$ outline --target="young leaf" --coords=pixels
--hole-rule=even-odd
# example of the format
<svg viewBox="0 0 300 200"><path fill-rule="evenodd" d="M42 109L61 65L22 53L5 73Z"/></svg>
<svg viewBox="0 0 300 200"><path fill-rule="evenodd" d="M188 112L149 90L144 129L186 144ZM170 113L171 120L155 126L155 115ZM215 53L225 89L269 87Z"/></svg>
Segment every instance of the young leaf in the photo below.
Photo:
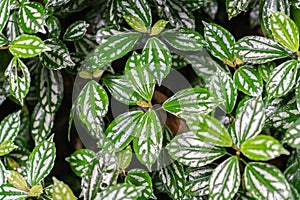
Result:
<svg viewBox="0 0 300 200"><path fill-rule="evenodd" d="M246 9L251 1L252 0L226 0L226 11L228 15L229 20L233 17L237 16L237 15L243 11L246 11Z"/></svg>
<svg viewBox="0 0 300 200"><path fill-rule="evenodd" d="M14 144L11 140L7 140L1 143L0 144L0 156L3 156L8 154L13 151L13 150L17 148L16 144L15 146Z"/></svg>
<svg viewBox="0 0 300 200"><path fill-rule="evenodd" d="M48 29L49 34L54 38L59 38L59 37L61 33L61 26L60 22L58 18L54 16L51 16L47 19L46 24L46 25Z"/></svg>
<svg viewBox="0 0 300 200"><path fill-rule="evenodd" d="M252 197L256 199L282 199L286 200L291 199L291 193L289 184L280 170L274 166L266 163L250 163L246 166L244 174L245 182L245 186L247 190Z"/></svg>
<svg viewBox="0 0 300 200"><path fill-rule="evenodd" d="M272 32L272 35L276 41L288 49L294 52L297 52L299 47L299 33L298 28L292 19L288 16L283 13L279 12L271 12L270 24L270 28Z"/></svg>
<svg viewBox="0 0 300 200"><path fill-rule="evenodd" d="M212 145L219 146L228 147L232 146L232 141L230 136L225 127L215 118L208 115L200 114L193 115L189 114L187 118L186 116L187 121L186 122L190 130L196 133L197 136L203 141Z"/></svg>
<svg viewBox="0 0 300 200"><path fill-rule="evenodd" d="M300 149L300 120L298 120L293 123L292 124L286 132L284 137L283 142L287 144L292 147Z"/></svg>
<svg viewBox="0 0 300 200"><path fill-rule="evenodd" d="M0 33L1 33L5 26L9 18L10 12L10 6L11 0L2 0L0 3L0 11L1 9L0 18Z"/></svg>
<svg viewBox="0 0 300 200"><path fill-rule="evenodd" d="M0 199L5 200L19 200L27 197L28 193L26 191L19 189L18 189L14 187L9 184L2 184L4 185L0 185Z"/></svg>
<svg viewBox="0 0 300 200"><path fill-rule="evenodd" d="M223 162L216 168L214 170L210 178L209 185L209 193L210 191L209 197L212 199L221 199L223 200L232 199L238 191L241 181L240 171L239 166L239 161L237 157L236 156L232 156Z"/></svg>
<svg viewBox="0 0 300 200"><path fill-rule="evenodd" d="M19 132L21 119L20 120L20 115L21 111L17 111L7 116L1 121L0 128L0 143L2 143L9 140L14 141Z"/></svg>
<svg viewBox="0 0 300 200"><path fill-rule="evenodd" d="M44 28L45 22L45 12L44 8L40 3L36 2L27 2L20 4L21 6L19 10L19 16L20 16L19 20L21 28L27 33L31 34L39 32L43 33L47 33L46 32Z"/></svg>
<svg viewBox="0 0 300 200"><path fill-rule="evenodd" d="M136 187L127 183L122 183L124 184L119 184L112 186L111 186L107 189L101 192L97 195L96 199L107 200L113 200L111 199L118 200L124 200L128 199L133 200L137 200L139 196L140 198L141 191Z"/></svg>
<svg viewBox="0 0 300 200"><path fill-rule="evenodd" d="M232 67L233 67L233 62L235 59L232 49L233 46L235 42L235 40L232 34L228 31L222 27L216 24L203 22L205 27L204 28L204 34L206 42L207 42L211 52L213 56L221 60L225 63Z"/></svg>
<svg viewBox="0 0 300 200"><path fill-rule="evenodd" d="M47 49L44 43L40 38L36 36L23 34L18 37L13 41L12 42L9 49L12 54L16 57L21 58L28 58L33 57L38 55Z"/></svg>
<svg viewBox="0 0 300 200"><path fill-rule="evenodd" d="M260 133L264 125L266 119L264 105L261 99L262 98L254 98L247 100L242 107L238 111L235 123L235 130L238 137L237 139L238 141L238 146L247 140L254 137Z"/></svg>
<svg viewBox="0 0 300 200"><path fill-rule="evenodd" d="M88 149L80 149L71 154L70 157L67 157L66 160L69 163L72 170L77 176L82 177L83 177L84 173L89 169L86 168L88 168L91 162L95 157L95 153L92 151Z"/></svg>
<svg viewBox="0 0 300 200"><path fill-rule="evenodd" d="M54 165L55 164L56 150L54 142L51 142L46 140L41 143L35 147L29 157L29 158L26 163L27 165L27 177L28 183L32 186L36 185L42 181L50 172Z"/></svg>
<svg viewBox="0 0 300 200"><path fill-rule="evenodd" d="M133 141L133 147L137 157L140 162L145 165L150 169L151 165L155 162L159 155L162 147L162 128L161 123L157 115L154 110L149 110L141 117L138 124L138 128L137 130L139 131Z"/></svg>
<svg viewBox="0 0 300 200"><path fill-rule="evenodd" d="M53 192L52 193L52 199L55 200L75 200L77 199L68 185L63 182L58 180L54 177L53 176L53 181L54 183L52 188Z"/></svg>
<svg viewBox="0 0 300 200"><path fill-rule="evenodd" d="M132 150L130 145L128 145L125 149L119 152L116 152L116 158L118 165L121 170L125 170L130 164L132 159Z"/></svg>
<svg viewBox="0 0 300 200"><path fill-rule="evenodd" d="M264 161L273 159L283 154L289 155L289 152L285 149L282 146L279 141L272 137L272 136L263 135L259 135L246 141L241 145L241 152L246 156L252 160L259 160Z"/></svg>
<svg viewBox="0 0 300 200"><path fill-rule="evenodd" d="M162 108L167 111L177 116L184 115L182 114L199 113L209 113L215 109L219 102L214 96L210 94L210 93L207 89L201 88L188 88L182 90L178 92L163 103Z"/></svg>
<svg viewBox="0 0 300 200"><path fill-rule="evenodd" d="M172 57L166 45L160 40L157 38L153 37L148 39L147 43L146 43L142 53L142 65L145 66L152 75L153 76L154 76L158 83L160 85L162 81L169 73L171 68L172 62Z"/></svg>
<svg viewBox="0 0 300 200"><path fill-rule="evenodd" d="M186 132L175 137L166 147L172 157L173 158L179 162L191 167L201 167L211 163L215 160L225 155L226 153L225 149L218 147L213 146L202 141L199 138L194 132Z"/></svg>
<svg viewBox="0 0 300 200"><path fill-rule="evenodd" d="M216 74L211 78L210 85L210 92L213 94L222 102L218 105L224 112L229 113L233 110L237 97L237 90L235 85L233 81L224 71L218 70L217 70Z"/></svg>
<svg viewBox="0 0 300 200"><path fill-rule="evenodd" d="M196 51L201 49L207 45L207 44L202 36L197 32L189 29L183 28L179 28L181 29L173 29L163 32L161 35L166 42L172 47L178 50L185 51Z"/></svg>
<svg viewBox="0 0 300 200"><path fill-rule="evenodd" d="M137 31L142 33L146 33L148 31L143 21L139 18L135 16L131 15L129 16L124 16L125 21L127 22L130 27Z"/></svg>
<svg viewBox="0 0 300 200"><path fill-rule="evenodd" d="M263 83L262 79L260 75L256 69L250 66L243 66L236 70L234 74L234 81L237 88L237 89L250 96L257 97L261 95L263 90Z"/></svg>
<svg viewBox="0 0 300 200"><path fill-rule="evenodd" d="M161 19L157 21L153 26L151 30L151 35L157 35L161 33L164 29L165 27L168 23L168 21Z"/></svg>
<svg viewBox="0 0 300 200"><path fill-rule="evenodd" d="M12 170L7 170L6 172L6 176L9 183L12 184L15 188L25 191L29 190L28 189L28 187L25 179L19 172Z"/></svg>
<svg viewBox="0 0 300 200"><path fill-rule="evenodd" d="M89 27L89 24L82 20L78 21L76 21L69 26L66 31L63 37L64 40L67 41L76 41L82 39L85 34L87 30L87 27Z"/></svg>
<svg viewBox="0 0 300 200"><path fill-rule="evenodd" d="M281 46L272 40L259 36L246 36L238 41L234 46L234 53L241 57L244 62L247 62L255 64L260 64L269 62L277 59L284 58L289 56L288 52Z"/></svg>
<svg viewBox="0 0 300 200"><path fill-rule="evenodd" d="M275 68L270 76L269 80L266 85L266 89L268 93L268 98L277 98L286 95L293 87L295 83L296 79L296 73L298 64L296 60L288 60Z"/></svg>

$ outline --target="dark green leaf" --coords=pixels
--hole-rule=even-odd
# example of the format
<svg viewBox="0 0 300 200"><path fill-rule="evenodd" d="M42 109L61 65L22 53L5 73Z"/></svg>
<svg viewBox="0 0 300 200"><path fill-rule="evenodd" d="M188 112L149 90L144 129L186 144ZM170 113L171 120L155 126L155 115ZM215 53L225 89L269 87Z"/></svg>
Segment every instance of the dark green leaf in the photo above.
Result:
<svg viewBox="0 0 300 200"><path fill-rule="evenodd" d="M86 32L89 25L85 21L81 20L79 21L73 22L67 29L64 34L63 39L67 41L78 41L76 40L82 39Z"/></svg>

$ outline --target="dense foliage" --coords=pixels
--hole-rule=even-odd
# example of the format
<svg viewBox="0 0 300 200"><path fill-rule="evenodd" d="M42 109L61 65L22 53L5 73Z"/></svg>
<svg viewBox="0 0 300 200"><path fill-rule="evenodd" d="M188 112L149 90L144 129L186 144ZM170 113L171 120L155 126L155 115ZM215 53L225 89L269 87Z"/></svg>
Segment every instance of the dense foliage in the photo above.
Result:
<svg viewBox="0 0 300 200"><path fill-rule="evenodd" d="M87 200L160 199L188 200L205 199L218 200L241 199L294 200L300 199L300 85L299 64L300 60L299 43L300 0L228 0L224 1L210 0L49 0L0 0L0 109L5 111L4 103L9 102L17 109L2 118L0 126L0 199L71 199L81 198ZM51 172L55 165L58 152L54 138L60 136L75 142L73 131L77 131L81 139L74 152L65 158L81 186L68 186L62 177L54 177ZM53 133L53 126L67 89L73 91L73 103L69 113L69 132ZM242 31L234 33L223 26L240 17L249 18L246 25L254 34ZM66 77L72 80L72 84L66 82Z"/></svg>

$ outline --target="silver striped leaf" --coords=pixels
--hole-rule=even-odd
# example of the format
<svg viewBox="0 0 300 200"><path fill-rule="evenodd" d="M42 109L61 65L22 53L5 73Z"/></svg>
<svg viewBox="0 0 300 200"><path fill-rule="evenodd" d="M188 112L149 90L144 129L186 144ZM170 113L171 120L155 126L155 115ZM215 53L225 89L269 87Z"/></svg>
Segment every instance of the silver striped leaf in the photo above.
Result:
<svg viewBox="0 0 300 200"><path fill-rule="evenodd" d="M59 37L61 33L61 26L60 22L58 18L54 16L51 16L47 19L46 24L47 28L50 35L54 38L59 38Z"/></svg>
<svg viewBox="0 0 300 200"><path fill-rule="evenodd" d="M241 152L246 156L252 160L263 161L265 161L273 159L281 155L282 154L289 155L289 151L283 148L283 147L280 142L271 136L263 135L259 135L246 141L241 145Z"/></svg>
<svg viewBox="0 0 300 200"><path fill-rule="evenodd" d="M248 62L254 64L260 64L269 62L277 59L284 58L289 56L289 54L286 49L285 49L274 41L270 39L259 36L246 36L239 40L234 46L234 53L238 55L244 62Z"/></svg>
<svg viewBox="0 0 300 200"><path fill-rule="evenodd" d="M68 3L70 0L45 0L43 1L48 4L45 5L56 7L61 6Z"/></svg>
<svg viewBox="0 0 300 200"><path fill-rule="evenodd" d="M299 180L300 168L300 164L298 159L294 157L295 158L291 157L290 158L289 160L293 162L292 164L288 164L284 172L284 174L287 180L290 184L292 191L295 189L299 189L299 184L298 186ZM295 200L299 198L294 199ZM296 187L291 187L294 186Z"/></svg>
<svg viewBox="0 0 300 200"><path fill-rule="evenodd" d="M166 147L168 151L172 158L185 165L192 167L201 167L211 163L215 160L225 155L226 153L225 149L223 148L214 146L206 143L200 140L196 133L192 132L186 132L175 137Z"/></svg>
<svg viewBox="0 0 300 200"><path fill-rule="evenodd" d="M177 116L179 116L192 113L204 113L204 114L212 112L218 105L219 104L219 100L215 99L217 98L211 94L207 89L203 88L188 88L180 91L176 93L164 102L162 106L163 109Z"/></svg>
<svg viewBox="0 0 300 200"><path fill-rule="evenodd" d="M290 184L292 196L291 200L295 200L300 199L300 195L297 189L291 184Z"/></svg>
<svg viewBox="0 0 300 200"><path fill-rule="evenodd" d="M252 163L247 164L244 173L245 188L250 194L253 198L258 199L274 199L291 200L291 190L289 184L285 178L282 172L276 167L266 163L260 163L256 162L256 163L252 162Z"/></svg>
<svg viewBox="0 0 300 200"><path fill-rule="evenodd" d="M9 140L14 141L14 140L17 136L19 132L21 119L20 120L20 115L21 111L17 111L17 112L12 113L7 116L1 121L0 128L0 143L2 143L5 141Z"/></svg>
<svg viewBox="0 0 300 200"><path fill-rule="evenodd" d="M3 185L7 183L7 179L5 173L6 175L6 169L1 160L0 162L0 185Z"/></svg>
<svg viewBox="0 0 300 200"><path fill-rule="evenodd" d="M2 0L0 3L0 11L1 9L0 18L0 32L2 32L2 31L6 25L7 21L8 21L10 13L10 8L11 0Z"/></svg>
<svg viewBox="0 0 300 200"><path fill-rule="evenodd" d="M163 79L169 74L172 64L172 57L170 52L167 46L160 40L158 38L152 37L153 38L149 38L143 50L141 60L142 58L142 66L148 69L148 70L158 83L160 85Z"/></svg>
<svg viewBox="0 0 300 200"><path fill-rule="evenodd" d="M108 27L103 27L99 29L96 33L96 42L101 45L102 44L104 44L107 40L109 38L115 35L122 34L124 30L122 29L120 30L112 26L106 26Z"/></svg>
<svg viewBox="0 0 300 200"><path fill-rule="evenodd" d="M154 110L150 110L143 114L143 115L140 119L137 128L138 132L135 137L133 141L133 145L134 151L138 160L143 164L146 165L149 170L151 169L151 165L156 161L160 154L162 147L163 136L162 133L162 126L160 121L157 115Z"/></svg>
<svg viewBox="0 0 300 200"><path fill-rule="evenodd" d="M237 16L239 14L244 11L246 11L248 6L251 1L252 0L226 0L226 11L228 15L229 20L233 17Z"/></svg>
<svg viewBox="0 0 300 200"><path fill-rule="evenodd" d="M61 181L60 181L54 177L52 178L54 183L52 187L52 199L55 200L75 200L77 199L68 185Z"/></svg>
<svg viewBox="0 0 300 200"><path fill-rule="evenodd" d="M298 111L300 111L300 79L298 79L298 82L297 80L295 91L296 103Z"/></svg>
<svg viewBox="0 0 300 200"><path fill-rule="evenodd" d="M62 9L56 12L61 14L59 15L63 15L65 16L69 14L78 12L88 7L90 5L84 0L77 0L73 1L69 1L63 6L58 7Z"/></svg>
<svg viewBox="0 0 300 200"><path fill-rule="evenodd" d="M7 23L6 34L9 41L13 41L14 40L19 36L24 33L24 32L18 24L14 22L18 21L18 14L13 12L12 14L11 12L9 19ZM5 13L4 11L3 13Z"/></svg>
<svg viewBox="0 0 300 200"><path fill-rule="evenodd" d="M285 143L292 147L296 148L300 148L300 120L298 120L294 122L285 133L284 140L283 138L283 143Z"/></svg>
<svg viewBox="0 0 300 200"><path fill-rule="evenodd" d="M105 140L106 140L104 148L108 148L112 147L117 151L119 151L123 149L136 137L140 130L139 130L138 126L141 119L144 113L141 111L130 111L132 112L127 112L120 115L115 119L112 121L108 127L105 132Z"/></svg>
<svg viewBox="0 0 300 200"><path fill-rule="evenodd" d="M0 32L0 47L1 47L8 44L9 41L8 40L4 34Z"/></svg>
<svg viewBox="0 0 300 200"><path fill-rule="evenodd" d="M267 62L269 63L260 64L258 67L258 71L260 75L265 82L269 82L268 81L272 72L276 66L277 65L273 62Z"/></svg>
<svg viewBox="0 0 300 200"><path fill-rule="evenodd" d="M297 26L293 20L288 16L283 13L279 12L271 12L270 24L270 28L272 32L272 35L276 41L288 49L294 52L297 52L299 47L299 31Z"/></svg>
<svg viewBox="0 0 300 200"><path fill-rule="evenodd" d="M260 133L265 123L266 119L265 111L263 102L261 98L252 98L248 100L247 100L240 109L239 109L236 117L235 126L236 135L238 136L237 140L238 144L237 143L238 147L244 142L254 137Z"/></svg>
<svg viewBox="0 0 300 200"><path fill-rule="evenodd" d="M122 183L110 187L107 189L101 192L97 195L96 199L107 200L136 200L141 196L141 192L140 189L132 185L126 183Z"/></svg>
<svg viewBox="0 0 300 200"><path fill-rule="evenodd" d="M285 62L276 67L275 68L271 74L269 79L266 85L266 90L268 94L268 98L277 98L285 95L293 88L294 84L295 84L297 71L298 63L296 60L289 60Z"/></svg>
<svg viewBox="0 0 300 200"><path fill-rule="evenodd" d="M211 175L209 182L209 198L212 199L228 200L233 198L238 191L241 183L241 178L239 165L239 161L237 156L232 156L218 165L218 167L214 169L213 173Z"/></svg>
<svg viewBox="0 0 300 200"><path fill-rule="evenodd" d="M82 20L81 20L73 22L69 27L68 27L63 36L63 39L66 41L76 41L82 39L85 34L86 34L87 29L89 26L89 24Z"/></svg>
<svg viewBox="0 0 300 200"><path fill-rule="evenodd" d="M122 8L122 6L120 4L120 0L108 0L107 4L106 4L107 6L105 11L106 11L105 15L106 17L106 21L108 22L115 27L119 28L120 25L123 19Z"/></svg>
<svg viewBox="0 0 300 200"><path fill-rule="evenodd" d="M216 96L221 102L218 106L225 112L227 113L231 113L235 105L237 97L237 90L236 86L233 81L232 78L223 71L219 70L217 70L216 74L211 78L210 85L210 89L209 87L210 92Z"/></svg>
<svg viewBox="0 0 300 200"><path fill-rule="evenodd" d="M0 199L3 200L19 200L27 197L28 193L26 191L19 189L18 189L14 187L9 184L2 184L4 185L0 185Z"/></svg>
<svg viewBox="0 0 300 200"><path fill-rule="evenodd" d="M9 140L7 140L1 143L0 144L0 156L3 156L8 154L18 147L18 146L15 145L13 141Z"/></svg>
<svg viewBox="0 0 300 200"><path fill-rule="evenodd" d="M81 54L86 55L90 54L97 46L98 45L96 41L96 36L92 35L87 33L87 34L84 35L83 38L79 40L74 42L75 46L76 52Z"/></svg>
<svg viewBox="0 0 300 200"><path fill-rule="evenodd" d="M263 91L263 82L262 78L257 70L251 66L243 66L241 67L235 71L234 76L234 81L237 88L237 89L250 96L257 97L261 96L261 95Z"/></svg>
<svg viewBox="0 0 300 200"><path fill-rule="evenodd" d="M29 158L26 163L27 165L26 169L27 173L27 179L28 183L32 186L34 186L38 184L49 174L53 167L55 163L56 153L55 143L51 141L45 140L36 146L33 150L29 157Z"/></svg>

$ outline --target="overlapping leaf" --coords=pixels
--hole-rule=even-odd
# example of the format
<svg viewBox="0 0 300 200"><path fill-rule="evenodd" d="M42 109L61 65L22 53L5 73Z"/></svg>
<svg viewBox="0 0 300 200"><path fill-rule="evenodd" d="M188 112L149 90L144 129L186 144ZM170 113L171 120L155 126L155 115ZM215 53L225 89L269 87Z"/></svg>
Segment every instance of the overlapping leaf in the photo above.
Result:
<svg viewBox="0 0 300 200"><path fill-rule="evenodd" d="M68 161L72 170L77 176L82 177L87 170L91 162L95 157L95 153L92 151L88 149L80 149L71 154L70 157L66 158L66 161Z"/></svg>
<svg viewBox="0 0 300 200"><path fill-rule="evenodd" d="M28 193L26 191L19 189L18 189L14 187L9 184L4 184L0 186L0 199L5 200L18 200L24 198L26 198Z"/></svg>
<svg viewBox="0 0 300 200"><path fill-rule="evenodd" d="M1 143L0 144L0 156L3 156L8 154L13 151L13 150L17 148L16 144L15 146L13 142L14 141L8 140L5 141Z"/></svg>
<svg viewBox="0 0 300 200"><path fill-rule="evenodd" d="M11 0L4 0L0 2L0 11L1 9L0 18L0 31L1 33L6 24L9 18L10 12L10 6Z"/></svg>
<svg viewBox="0 0 300 200"><path fill-rule="evenodd" d="M54 177L53 176L53 181L54 183L52 189L53 190L52 195L53 200L75 200L77 199L68 185L63 182L58 180Z"/></svg>
<svg viewBox="0 0 300 200"><path fill-rule="evenodd" d="M119 152L116 152L116 158L118 165L121 170L124 170L130 165L132 158L133 155L131 146L129 144L125 149Z"/></svg>
<svg viewBox="0 0 300 200"><path fill-rule="evenodd" d="M128 200L126 199L134 200L138 199L141 193L138 188L132 185L125 183L124 184L120 184L113 186L109 187L108 189L101 192L99 194L97 197L97 199L106 200L113 200L111 199L118 200Z"/></svg>
<svg viewBox="0 0 300 200"><path fill-rule="evenodd" d="M246 11L246 10L248 6L251 1L252 0L241 0L243 1L237 0L226 0L226 9L228 16L229 20L230 19L233 17L237 16L240 12L245 11Z"/></svg>
<svg viewBox="0 0 300 200"><path fill-rule="evenodd" d="M21 111L17 111L7 116L1 121L0 128L0 143L2 143L9 140L14 141L19 132L20 126L20 120L21 122L20 115Z"/></svg>
<svg viewBox="0 0 300 200"><path fill-rule="evenodd" d="M83 38L77 41L75 41L75 46L76 52L81 54L83 55L87 55L91 53L97 46L96 37L93 35L86 33Z"/></svg>
<svg viewBox="0 0 300 200"><path fill-rule="evenodd" d="M8 44L8 40L4 34L0 32L0 47Z"/></svg>
<svg viewBox="0 0 300 200"><path fill-rule="evenodd" d="M7 32L6 30L7 37L9 41L12 41L22 34L24 32L18 24L14 22L18 21L18 17L17 13L11 13L11 14L7 23Z"/></svg>
<svg viewBox="0 0 300 200"><path fill-rule="evenodd" d="M61 26L60 22L58 18L54 16L51 16L47 19L46 24L46 25L48 29L49 34L54 38L59 38L61 31Z"/></svg>
<svg viewBox="0 0 300 200"><path fill-rule="evenodd" d="M67 41L75 41L81 39L85 34L89 25L85 21L81 20L73 23L69 26L64 34L63 39Z"/></svg>
<svg viewBox="0 0 300 200"><path fill-rule="evenodd" d="M270 76L272 72L276 66L277 65L273 62L268 62L270 63L260 64L258 67L258 71L260 75L265 82L268 82Z"/></svg>
<svg viewBox="0 0 300 200"><path fill-rule="evenodd" d="M286 132L284 138L283 142L286 143L291 146L295 148L300 148L300 120L297 120L292 124Z"/></svg>
<svg viewBox="0 0 300 200"><path fill-rule="evenodd" d="M165 27L168 23L168 21L161 19L159 20L155 23L151 29L151 35L157 35L161 33L163 31Z"/></svg>
<svg viewBox="0 0 300 200"><path fill-rule="evenodd" d="M300 111L300 80L298 80L296 84L295 93L296 99L296 103L298 111Z"/></svg>
<svg viewBox="0 0 300 200"><path fill-rule="evenodd" d="M12 170L7 170L6 173L7 178L8 182L12 184L15 188L20 189L24 191L28 190L28 187L25 179L19 172Z"/></svg>

